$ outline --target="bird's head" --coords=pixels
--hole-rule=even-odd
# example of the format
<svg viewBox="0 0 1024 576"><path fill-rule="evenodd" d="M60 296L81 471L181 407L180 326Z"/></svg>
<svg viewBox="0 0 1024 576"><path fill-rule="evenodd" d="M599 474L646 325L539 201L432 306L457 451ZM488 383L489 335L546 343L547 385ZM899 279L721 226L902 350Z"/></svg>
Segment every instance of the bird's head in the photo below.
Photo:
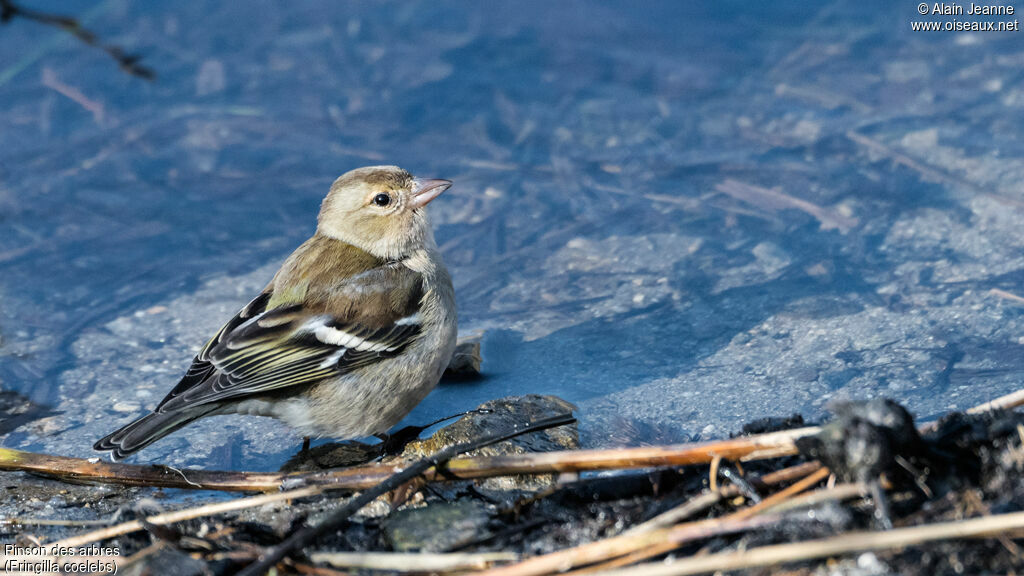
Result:
<svg viewBox="0 0 1024 576"><path fill-rule="evenodd" d="M433 244L433 235L423 207L452 185L448 180L415 178L408 172L395 166L375 166L356 169L346 173L335 181L323 202L318 218L318 232L343 241L384 259L402 259L416 250Z"/></svg>

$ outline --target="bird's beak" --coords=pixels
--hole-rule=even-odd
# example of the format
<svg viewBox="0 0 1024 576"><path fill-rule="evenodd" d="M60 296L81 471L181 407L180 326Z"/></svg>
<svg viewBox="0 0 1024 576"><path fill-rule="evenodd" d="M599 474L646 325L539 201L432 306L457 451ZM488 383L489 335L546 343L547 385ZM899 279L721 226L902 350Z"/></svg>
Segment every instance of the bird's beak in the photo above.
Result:
<svg viewBox="0 0 1024 576"><path fill-rule="evenodd" d="M413 209L423 207L446 190L452 185L452 181L441 179L420 179L418 178L413 180L413 185L411 205Z"/></svg>

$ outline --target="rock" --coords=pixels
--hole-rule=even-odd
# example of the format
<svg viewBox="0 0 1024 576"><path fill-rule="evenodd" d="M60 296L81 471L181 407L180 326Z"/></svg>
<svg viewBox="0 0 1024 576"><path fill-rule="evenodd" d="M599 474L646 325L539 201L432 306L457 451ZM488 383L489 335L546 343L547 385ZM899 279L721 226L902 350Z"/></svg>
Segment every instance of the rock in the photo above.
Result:
<svg viewBox="0 0 1024 576"><path fill-rule="evenodd" d="M198 97L221 92L226 88L226 77L224 64L220 61L215 59L207 59L201 66L196 78L196 88L195 92Z"/></svg>
<svg viewBox="0 0 1024 576"><path fill-rule="evenodd" d="M478 411L465 415L455 423L439 430L427 439L411 442L400 456L385 461L411 460L430 455L447 446L466 442L501 431L511 430L514 426L573 411L576 407L556 396L531 394L517 397L508 397L490 401L479 406ZM468 453L473 456L488 456L575 449L579 447L579 440L576 424L525 435ZM494 490L535 490L549 486L554 478L550 476L519 476L486 479L481 482L482 487Z"/></svg>
<svg viewBox="0 0 1024 576"><path fill-rule="evenodd" d="M459 337L456 348L443 377L450 379L473 379L480 376L482 360L480 349L483 332L479 331Z"/></svg>
<svg viewBox="0 0 1024 576"><path fill-rule="evenodd" d="M329 443L314 447L306 451L300 451L287 461L281 468L281 472L305 472L333 468L351 466L369 462L379 454L377 446L352 441L352 442Z"/></svg>
<svg viewBox="0 0 1024 576"><path fill-rule="evenodd" d="M433 552L443 552L489 535L487 528L490 518L487 506L479 501L468 500L452 503L438 503L419 508L412 508L399 511L391 515L384 526L387 537L395 551L404 552L414 551Z"/></svg>
<svg viewBox="0 0 1024 576"><path fill-rule="evenodd" d="M510 430L515 426L572 411L576 407L556 396L527 395L519 397L509 397L484 403L474 411L462 417L453 424L440 429L427 439L410 441L402 450L401 454L386 458L384 462L413 461L430 455L448 446L468 442L499 431ZM282 467L281 472L311 471L357 465L371 461L380 455L381 444L368 445L354 440L320 445L295 455ZM579 448L579 442L575 424L526 435L469 453L475 455L517 454ZM532 479L527 477L512 479L491 479L484 481L484 485L493 489L532 489ZM540 482L535 486L548 486L549 478ZM401 435L402 431L393 432L392 438Z"/></svg>
<svg viewBox="0 0 1024 576"><path fill-rule="evenodd" d="M0 434L4 434L17 428L22 425L45 417L54 413L46 407L34 403L27 397L12 391L0 390Z"/></svg>
<svg viewBox="0 0 1024 576"><path fill-rule="evenodd" d="M156 553L145 558L140 562L131 564L119 573L125 576L142 576L152 574L160 574L170 576L204 576L212 573L205 562L194 558L180 551L165 547Z"/></svg>
<svg viewBox="0 0 1024 576"><path fill-rule="evenodd" d="M896 468L896 458L902 456L910 459L923 453L924 445L914 426L913 419L904 407L891 400L880 398L869 401L836 403L833 407L836 419L824 426L819 434L797 440L797 448L809 459L819 459L841 478L847 481L867 482Z"/></svg>

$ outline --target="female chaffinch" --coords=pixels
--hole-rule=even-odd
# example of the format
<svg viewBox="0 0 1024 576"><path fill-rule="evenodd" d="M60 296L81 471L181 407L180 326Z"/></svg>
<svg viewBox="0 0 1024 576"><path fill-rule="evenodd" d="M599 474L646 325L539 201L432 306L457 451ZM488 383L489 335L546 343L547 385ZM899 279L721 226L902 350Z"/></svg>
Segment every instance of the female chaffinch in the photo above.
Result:
<svg viewBox="0 0 1024 576"><path fill-rule="evenodd" d="M316 233L289 256L266 288L226 324L199 352L186 374L152 412L97 441L93 447L119 460L200 418L219 414L248 414L276 417L307 435L349 438L383 434L400 420L434 388L451 357L456 343L456 311L453 285L437 248L424 207L452 184L447 180L416 178L396 166L375 166L353 170L336 179L321 206Z"/></svg>

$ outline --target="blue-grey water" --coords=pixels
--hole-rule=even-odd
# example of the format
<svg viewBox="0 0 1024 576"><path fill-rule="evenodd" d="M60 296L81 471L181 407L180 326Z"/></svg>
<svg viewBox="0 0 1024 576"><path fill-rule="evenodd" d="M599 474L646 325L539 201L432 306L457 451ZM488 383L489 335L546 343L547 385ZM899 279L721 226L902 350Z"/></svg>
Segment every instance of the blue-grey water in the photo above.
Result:
<svg viewBox="0 0 1024 576"><path fill-rule="evenodd" d="M456 185L430 207L438 239L455 280L462 332L483 331L484 380L443 384L407 420L419 423L505 395L554 393L578 404L584 443L591 446L667 442L726 435L754 417L798 413L820 419L830 399L891 396L925 419L1017 390L1024 377L1024 37L1019 33L911 32L917 3L705 2L178 2L23 2L78 17L104 41L138 54L159 75L153 83L124 74L107 55L49 27L17 18L0 27L0 385L37 405L0 423L0 445L88 458L93 440L151 408L176 381L204 340L265 284L281 260L313 231L319 202L336 175L361 165L397 163L418 175L453 179ZM140 453L135 460L217 468L274 469L301 441L283 425L255 417L219 417L190 427Z"/></svg>

